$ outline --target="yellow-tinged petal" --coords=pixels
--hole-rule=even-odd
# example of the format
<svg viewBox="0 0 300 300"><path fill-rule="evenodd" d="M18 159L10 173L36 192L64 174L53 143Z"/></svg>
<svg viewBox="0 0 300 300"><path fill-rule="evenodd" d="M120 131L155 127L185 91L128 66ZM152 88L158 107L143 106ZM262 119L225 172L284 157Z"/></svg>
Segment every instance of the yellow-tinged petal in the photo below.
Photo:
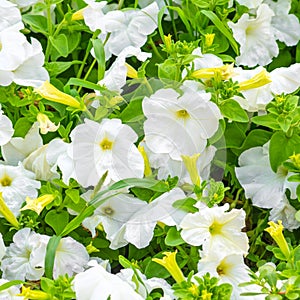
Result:
<svg viewBox="0 0 300 300"><path fill-rule="evenodd" d="M74 13L73 14L71 19L72 21L83 20L84 18L83 11L84 13L85 8L83 8L79 10Z"/></svg>
<svg viewBox="0 0 300 300"><path fill-rule="evenodd" d="M296 167L300 169L300 153L296 154L294 153L293 155L289 157L289 158Z"/></svg>
<svg viewBox="0 0 300 300"><path fill-rule="evenodd" d="M162 259L154 258L151 260L161 265L165 268L167 269L167 270L172 276L177 283L179 283L185 280L185 278L183 274L176 261L176 255L177 251L173 252L164 252L164 256L165 255Z"/></svg>
<svg viewBox="0 0 300 300"><path fill-rule="evenodd" d="M269 227L264 230L267 231L275 241L287 259L289 258L290 254L290 250L285 238L283 235L283 231L284 227L281 220L278 220L278 224L277 224L272 221L268 222Z"/></svg>
<svg viewBox="0 0 300 300"><path fill-rule="evenodd" d="M209 68L205 68L194 71L191 75L192 77L200 79L210 79L214 77L216 73L219 73L221 77L222 80L227 80L233 76L234 74L234 70L233 72L234 65L232 64L227 64L219 67Z"/></svg>
<svg viewBox="0 0 300 300"><path fill-rule="evenodd" d="M201 299L204 300L211 300L211 296L212 298L213 293L208 292L207 290L203 290L201 294Z"/></svg>
<svg viewBox="0 0 300 300"><path fill-rule="evenodd" d="M138 149L142 156L144 160L144 165L145 165L144 170L144 174L147 178L147 176L151 176L152 174L152 172L150 164L149 159L146 152L144 147L140 145L139 144Z"/></svg>
<svg viewBox="0 0 300 300"><path fill-rule="evenodd" d="M21 293L16 295L16 296L20 296L24 297L24 300L30 299L35 300L35 299L44 300L50 299L50 295L49 297L48 294L42 291L38 290L32 290L28 287L23 286L22 288L22 292Z"/></svg>
<svg viewBox="0 0 300 300"><path fill-rule="evenodd" d="M167 51L170 51L171 50L172 40L172 35L168 34L166 37L164 34L164 43Z"/></svg>
<svg viewBox="0 0 300 300"><path fill-rule="evenodd" d="M191 156L183 155L181 155L182 158L186 168L189 174L193 184L197 186L200 186L200 181L201 181L198 170L197 165L197 161L200 155L200 153L198 153Z"/></svg>
<svg viewBox="0 0 300 300"><path fill-rule="evenodd" d="M72 96L62 92L55 87L47 81L45 81L40 87L35 89L35 90L39 95L48 100L66 105L76 108L80 109L81 105L79 101L78 101L73 97Z"/></svg>
<svg viewBox="0 0 300 300"><path fill-rule="evenodd" d="M207 48L211 46L212 46L215 36L215 34L213 33L211 34L206 34L204 35L205 39L205 45Z"/></svg>
<svg viewBox="0 0 300 300"><path fill-rule="evenodd" d="M248 80L244 81L239 83L239 91L243 91L260 87L265 85L271 82L272 81L270 76L268 72L265 70L263 70Z"/></svg>
<svg viewBox="0 0 300 300"><path fill-rule="evenodd" d="M127 77L134 79L137 79L138 78L138 74L136 70L130 65L127 63L125 63L125 65L127 68Z"/></svg>
<svg viewBox="0 0 300 300"><path fill-rule="evenodd" d="M89 255L90 254L96 252L100 252L100 250L94 246L93 247L92 240L89 245L86 246L86 249Z"/></svg>
<svg viewBox="0 0 300 300"><path fill-rule="evenodd" d="M50 120L47 115L46 115L42 113L38 113L37 118L38 123L39 121L39 126L41 134L46 134L49 132L54 132L59 128L60 124L56 125L52 122Z"/></svg>
<svg viewBox="0 0 300 300"><path fill-rule="evenodd" d="M0 212L7 221L12 225L17 228L19 228L19 223L16 218L12 212L6 204L3 198L2 193L1 191L0 194Z"/></svg>
<svg viewBox="0 0 300 300"><path fill-rule="evenodd" d="M49 204L55 199L55 195L51 194L46 194L44 195L39 197L35 199L31 199L30 197L26 197L26 205L22 208L19 210L30 210L34 211L39 215L45 207Z"/></svg>

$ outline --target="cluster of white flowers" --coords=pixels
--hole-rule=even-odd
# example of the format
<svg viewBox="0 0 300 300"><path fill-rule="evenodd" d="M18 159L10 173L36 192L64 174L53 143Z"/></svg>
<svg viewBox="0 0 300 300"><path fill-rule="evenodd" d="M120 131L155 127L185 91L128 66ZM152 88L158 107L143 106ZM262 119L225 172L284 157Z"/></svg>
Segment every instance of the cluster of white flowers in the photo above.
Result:
<svg viewBox="0 0 300 300"><path fill-rule="evenodd" d="M247 1L238 0L239 3L248 7L251 9L251 13L246 13L241 16L237 23L229 22L228 25L232 29L234 38L240 45L240 56L236 56L236 63L239 65L245 65L251 67L253 67L257 65L264 66L271 63L273 57L276 57L279 53L279 48L276 42L277 39L289 46L296 45L300 39L300 26L299 21L295 15L289 14L291 6L291 0L283 0L275 2L271 0L257 1Z"/></svg>
<svg viewBox="0 0 300 300"><path fill-rule="evenodd" d="M87 101L79 103L80 88L76 99L68 95L78 107L63 112L77 119L81 107L85 117L81 122L71 124L69 132L63 125L64 116L54 125L47 116L47 103L32 100L32 108L38 112L35 120L30 114L29 129L22 137L17 136L16 120L11 118L5 100L0 107L0 143L2 160L0 166L0 217L5 219L18 230L9 238L13 241L5 246L7 240L0 235L1 284L11 280L38 281L47 273L45 259L50 236L34 229L37 224L24 228L23 210L34 210L38 215L56 197L43 192L48 189L47 182L69 189L75 184L81 206L95 209L79 222L92 240L101 232L108 242L109 251L116 250L130 244L132 248L143 249L151 245L156 229L175 228L179 239L199 252L198 269L192 280L197 285L196 277L201 277L208 272L219 279L219 283L230 283L233 287L232 299L248 299L240 293L262 291L258 286L242 287L238 284L250 281L249 269L244 260L249 250L249 242L246 231L246 211L217 201L210 205L204 201L210 187L211 165L218 150L212 139L223 133L220 124L231 124L232 120L224 120L221 103L215 102L212 84L220 78L219 84L231 80L236 84L239 94L228 99L248 113L267 113L266 107L277 95L294 93L300 86L300 63L296 63L267 72L267 66L279 53L278 40L291 47L300 41L300 25L298 19L290 13L291 0L274 1L268 0L239 0L238 3L249 8L248 13L243 14L236 23L228 22L234 38L240 45L240 55L236 57L236 64L226 65L220 57L195 46L179 77L182 82L175 85L161 85L153 89L146 77L135 76L136 82L148 83L148 96L139 97L141 120L140 137L131 122L121 121L117 113L106 116L100 120L89 118L102 104L103 92L96 91L91 106L92 113L84 111L88 109ZM159 12L165 1L140 1L139 8L122 10L117 4L109 4L105 1L84 0L86 6L61 25L81 19L103 44L105 55L104 64L111 58L112 63L102 75L97 87L121 96L131 69L138 72L125 62L127 58L134 57L141 63L153 56L142 49L150 35L157 29ZM74 279L72 287L78 300L119 299L146 299L153 289L161 289L164 296L160 299L176 299L170 285L163 279L154 277L149 279L138 269L126 268L115 274L110 271L109 263L89 255L94 252L79 242L74 235L60 238L54 256L53 279L66 274ZM269 219L273 221L281 220L286 229L293 230L300 227L300 222L295 218L296 210L287 199L297 199L298 184L287 179L294 174L280 166L275 173L270 166L269 142L262 146L250 148L235 158L239 166L232 169L245 192L245 197L251 200L254 206L270 210ZM14 1L0 0L0 86L6 87L12 84L37 88L46 82L50 87L48 71L43 67L45 58L41 43L35 38L29 39L21 32L24 28L20 10L38 2L34 0ZM179 178L177 185L164 192L154 191L150 200L139 196L133 185L122 186L119 181L134 180L139 183L158 179L168 186L175 177ZM21 299L19 287L12 286L0 293L0 299ZM197 202L187 209L179 209L177 203L186 199ZM76 219L80 211L63 205L64 211ZM52 137L47 133L59 130L60 137L65 131L68 138ZM95 205L95 197L103 192L102 204ZM85 89L85 80L76 79ZM39 90L28 89L36 96ZM174 5L181 5L182 1L174 0ZM260 295L251 298L260 299L265 297ZM66 94L59 92L58 99ZM90 53L96 57L95 48ZM165 49L169 37L165 37ZM115 188L118 183L122 188Z"/></svg>
<svg viewBox="0 0 300 300"><path fill-rule="evenodd" d="M15 5L8 1L1 1L0 6L0 14L6 16L0 20L0 42L1 46L0 51L0 84L6 86L14 82L20 85L37 87L41 85L45 80L49 80L48 72L43 68L44 60L44 54L41 45L38 40L31 38L31 43L27 41L26 37L19 31L24 27L19 9Z"/></svg>

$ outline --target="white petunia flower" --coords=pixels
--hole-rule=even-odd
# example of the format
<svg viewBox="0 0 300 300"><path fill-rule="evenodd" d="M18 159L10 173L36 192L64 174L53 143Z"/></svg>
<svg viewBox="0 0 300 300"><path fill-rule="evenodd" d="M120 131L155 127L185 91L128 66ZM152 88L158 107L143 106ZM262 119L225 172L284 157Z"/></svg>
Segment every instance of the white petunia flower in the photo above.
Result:
<svg viewBox="0 0 300 300"><path fill-rule="evenodd" d="M0 85L8 86L12 82L14 77L13 70L16 70L24 61L26 57L25 44L28 43L25 36L21 33L15 30L8 29L0 32L0 42L1 46L0 55Z"/></svg>
<svg viewBox="0 0 300 300"><path fill-rule="evenodd" d="M82 224L91 231L93 238L96 234L95 229L101 223L106 234L107 239L111 242L110 248L117 249L128 244L128 241L124 239L125 230L124 226L130 219L133 215L148 205L146 202L125 194L120 194L107 199L103 204L98 207L92 216L85 219Z"/></svg>
<svg viewBox="0 0 300 300"><path fill-rule="evenodd" d="M37 234L29 229L31 228L23 228L16 233L13 238L13 241L7 249L6 254L2 260L1 269L3 272L3 278L10 280L39 280L44 273L44 262L46 251L46 247L49 240L49 236Z"/></svg>
<svg viewBox="0 0 300 300"><path fill-rule="evenodd" d="M216 206L211 208L204 208L197 212L192 214L190 213L185 216L180 224L182 229L181 236L185 242L194 246L198 246L202 245L204 255L211 253L236 254L247 254L248 248L248 239L246 233L240 231L245 225L245 212L242 210L234 209L228 212L229 206L227 203L225 205L220 207Z"/></svg>
<svg viewBox="0 0 300 300"><path fill-rule="evenodd" d="M277 94L279 95L283 93L288 94L292 93L297 90L300 86L300 80L298 75L300 71L300 63L297 63L293 64L288 67L283 67L277 68L270 72L271 79L272 81L270 84L270 88L272 93Z"/></svg>
<svg viewBox="0 0 300 300"><path fill-rule="evenodd" d="M20 288L19 288L16 286L12 286L8 288L1 291L0 292L0 299L5 300L22 300L25 298L22 296L17 296L17 294L20 294ZM0 279L0 285L2 285L9 282L7 281L9 280L4 279Z"/></svg>
<svg viewBox="0 0 300 300"><path fill-rule="evenodd" d="M70 178L77 180L75 169L74 162L72 158L72 145L63 141L62 139L55 139L50 141L47 148L46 153L46 159L51 167L51 172L57 174L58 167L62 173L62 179L64 183L68 185Z"/></svg>
<svg viewBox="0 0 300 300"><path fill-rule="evenodd" d="M70 276L72 276L83 271L89 260L89 255L85 247L74 239L70 237L66 237L61 239L56 250L54 263L53 274L54 279L58 278L59 275L63 275L67 274Z"/></svg>
<svg viewBox="0 0 300 300"><path fill-rule="evenodd" d="M19 10L16 6L15 4L11 3L13 1L9 1L3 0L0 3L0 13L1 17L0 22L0 32L8 28L10 28L16 31L23 29L24 27L22 20L21 14Z"/></svg>
<svg viewBox="0 0 300 300"><path fill-rule="evenodd" d="M171 158L169 154L157 154L152 152L149 148L146 143L141 144L144 146L149 159L150 165L153 168L158 169L158 176L157 174L158 179L166 179L169 175L172 177L178 176L179 180L179 184L186 184L184 183L192 184L190 176L183 162L184 161L175 160ZM208 146L210 147L205 148L201 154L197 161L197 167L201 180L207 180L209 179L211 163L217 149L213 146Z"/></svg>
<svg viewBox="0 0 300 300"><path fill-rule="evenodd" d="M44 55L42 47L39 41L31 37L31 45L28 41L24 46L25 52L25 57L23 62L17 68L12 71L13 75L13 82L20 85L27 86L38 87L42 85L45 81L49 81L49 75L46 69L43 67L44 63Z"/></svg>
<svg viewBox="0 0 300 300"><path fill-rule="evenodd" d="M25 169L26 169L34 173L37 180L49 181L55 178L59 178L59 174L54 170L53 170L51 165L48 163L46 155L47 155L48 144L46 144L36 150L29 155L22 163Z"/></svg>
<svg viewBox="0 0 300 300"><path fill-rule="evenodd" d="M99 29L103 32L104 31L105 33L105 22L103 18L104 16L104 10L107 4L107 1L103 1L97 2L94 0L84 0L84 2L88 4L84 9L83 12L84 21L85 23L93 32Z"/></svg>
<svg viewBox="0 0 300 300"><path fill-rule="evenodd" d="M241 16L237 23L228 22L228 26L232 29L234 38L240 45L240 55L235 58L238 65L245 65L251 67L258 65L264 66L268 64L272 61L272 58L278 56L279 50L271 23L274 13L267 4L262 4L258 7L255 19L246 13Z"/></svg>
<svg viewBox="0 0 300 300"><path fill-rule="evenodd" d="M37 188L39 190L41 183L35 180L35 176L32 172L25 170L23 166L20 164L17 166L12 166L0 165L0 191L6 204L16 217L20 214L19 210L21 207L27 196L31 198L36 198L38 194Z"/></svg>
<svg viewBox="0 0 300 300"><path fill-rule="evenodd" d="M74 290L76 294L76 299L81 300L107 300L108 298L112 300L122 300L126 299L135 300L143 300L144 298L137 293L129 284L121 279L116 275L114 275L106 271L101 265L96 265L82 273L77 274L73 282L74 284Z"/></svg>
<svg viewBox="0 0 300 300"><path fill-rule="evenodd" d="M6 86L14 82L20 85L38 87L45 81L49 79L49 75L45 68L43 68L44 60L44 54L40 43L36 39L32 38L30 44L26 39L24 35L17 31L9 30L0 31L0 42L2 46L0 53L0 84Z"/></svg>
<svg viewBox="0 0 300 300"><path fill-rule="evenodd" d="M136 56L140 61L144 61L148 58L151 57L151 53L141 52L140 48L136 48L131 46L129 46L124 49L120 53L112 65L105 73L104 78L97 83L104 86L109 90L114 91L121 93L122 92L122 88L126 83L127 72L127 68L125 64L126 62L126 58L132 56Z"/></svg>
<svg viewBox="0 0 300 300"><path fill-rule="evenodd" d="M0 146L2 146L8 143L11 139L14 133L14 131L13 126L11 121L8 117L4 115L2 110L1 107L1 103L0 105Z"/></svg>
<svg viewBox="0 0 300 300"><path fill-rule="evenodd" d="M181 221L186 214L183 210L177 209L173 207L173 203L178 200L186 198L184 192L179 188L175 188L169 192L163 194L135 213L127 222L125 226L125 232L124 237L126 240L140 249L148 246L153 237L155 227L157 222L161 222L169 226L178 226Z"/></svg>
<svg viewBox="0 0 300 300"><path fill-rule="evenodd" d="M262 4L263 0L236 0L239 4L247 7L250 9L252 9L256 8Z"/></svg>
<svg viewBox="0 0 300 300"><path fill-rule="evenodd" d="M251 199L254 205L263 208L274 208L281 205L284 198L286 189L291 190L291 196L293 199L297 198L296 194L296 190L298 183L288 181L288 177L292 174L285 171L283 168L279 167L277 173L273 172L270 165L269 158L269 142L264 145L265 146L251 148L242 153L239 158L239 167L235 168L237 178L244 189L246 197Z"/></svg>
<svg viewBox="0 0 300 300"><path fill-rule="evenodd" d="M6 248L4 243L2 234L0 232L0 259L1 261L6 252Z"/></svg>
<svg viewBox="0 0 300 300"><path fill-rule="evenodd" d="M14 3L20 8L28 8L28 6L30 6L37 3L37 2L41 2L41 0L12 0L10 1Z"/></svg>
<svg viewBox="0 0 300 300"><path fill-rule="evenodd" d="M172 159L181 160L181 155L191 155L203 152L207 143L207 139L213 135L217 131L221 115L218 107L210 100L211 94L203 92L196 92L190 89L185 91L181 97L175 90L169 88L167 89L161 89L156 92L150 97L145 97L142 104L144 113L147 118L144 124L145 138L146 143L151 151L158 154L161 153L169 154Z"/></svg>
<svg viewBox="0 0 300 300"><path fill-rule="evenodd" d="M126 178L136 177L142 179L144 170L144 162L142 157L134 143L137 139L137 135L128 125L122 124L120 119L103 119L100 124L91 120L85 119L85 123L77 126L70 134L72 140L73 154L72 156L74 161L76 176L79 183L85 187L93 185L94 187L106 171L108 171L107 182L111 180L116 181Z"/></svg>
<svg viewBox="0 0 300 300"><path fill-rule="evenodd" d="M270 72L269 74L271 82L260 87L241 91L243 97L238 96L234 96L234 99L245 109L250 112L255 112L261 110L265 110L266 105L274 99L274 94L280 95L281 93L288 94L295 92L300 86L300 81L298 75L300 71L300 63L295 63L288 67L283 67L277 68ZM258 67L252 70L244 70L240 68L235 68L235 75L232 80L240 82L250 79L265 69L262 67Z"/></svg>
<svg viewBox="0 0 300 300"><path fill-rule="evenodd" d="M295 217L296 212L297 214L297 210L292 206L290 204L286 196L284 195L282 200L278 205L271 209L269 219L269 221L278 222L276 221L281 220L283 225L286 230L292 231L300 227L300 223Z"/></svg>
<svg viewBox="0 0 300 300"><path fill-rule="evenodd" d="M152 290L157 289L162 289L164 294L164 296L168 296L172 297L169 299L175 299L174 294L171 287L167 282L167 281L161 278L153 277L149 279L137 269L137 270L133 271L133 269L127 269L129 268L125 269L122 269L119 273L115 274L119 277L124 281L125 281L133 287L135 291L139 293L144 299L146 299L148 294L150 294ZM135 271L138 275L138 281L136 280Z"/></svg>
<svg viewBox="0 0 300 300"><path fill-rule="evenodd" d="M291 7L291 0L281 0L276 2L271 0L264 0L264 3L268 4L275 14L271 22L274 32L275 38L284 43L288 46L293 46L297 44L300 39L300 26L298 18L293 14L289 14Z"/></svg>
<svg viewBox="0 0 300 300"><path fill-rule="evenodd" d="M248 282L252 279L249 275L250 269L245 265L243 257L244 256L235 254L223 255L221 251L217 256L210 255L200 260L198 264L198 272L193 276L203 277L208 271L212 277L213 276L219 278L219 284L228 283L233 286L233 289L230 300L239 300L241 299L246 300L250 297L240 295L241 293L250 292L261 292L260 287L255 285L250 285L245 287L241 287L237 286L241 283ZM252 296L251 299L256 300L265 299L265 295L260 295L256 296Z"/></svg>
<svg viewBox="0 0 300 300"><path fill-rule="evenodd" d="M105 31L111 33L109 38L105 46L106 53L111 53L116 56L120 54L125 47L132 46L138 48L142 47L147 41L147 36L153 32L157 27L157 17L159 10L157 5L155 2L140 10L129 10L123 11L117 10L108 12L105 16L104 20L105 26Z"/></svg>
<svg viewBox="0 0 300 300"><path fill-rule="evenodd" d="M32 126L27 133L24 138L18 137L14 137L5 145L1 147L2 156L7 164L16 165L23 160L38 148L42 147L43 141L39 133L39 126L37 121Z"/></svg>

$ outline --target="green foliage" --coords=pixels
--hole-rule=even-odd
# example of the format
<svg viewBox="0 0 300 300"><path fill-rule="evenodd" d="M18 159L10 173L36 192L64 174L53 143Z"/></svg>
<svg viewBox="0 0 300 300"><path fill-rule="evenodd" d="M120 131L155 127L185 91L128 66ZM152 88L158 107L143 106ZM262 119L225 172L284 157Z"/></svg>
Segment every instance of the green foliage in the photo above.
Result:
<svg viewBox="0 0 300 300"><path fill-rule="evenodd" d="M231 296L232 287L229 283L218 284L218 279L215 277L210 277L210 273L206 273L202 278L194 275L194 278L197 283L192 282L192 274L191 272L186 281L179 283L173 285L174 295L180 299L188 300L203 299L207 299L208 296L210 299L219 300L229 300Z"/></svg>

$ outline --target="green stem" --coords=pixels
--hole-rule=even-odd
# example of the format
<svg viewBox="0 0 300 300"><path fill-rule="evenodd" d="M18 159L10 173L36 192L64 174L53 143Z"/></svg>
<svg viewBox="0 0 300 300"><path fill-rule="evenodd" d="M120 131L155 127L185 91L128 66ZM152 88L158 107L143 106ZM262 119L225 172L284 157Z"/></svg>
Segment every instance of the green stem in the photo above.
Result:
<svg viewBox="0 0 300 300"><path fill-rule="evenodd" d="M149 41L148 41L153 50L153 51L158 58L162 60L163 60L163 58L159 52L152 38L153 37L149 37Z"/></svg>
<svg viewBox="0 0 300 300"><path fill-rule="evenodd" d="M87 72L84 77L84 80L86 80L90 74L97 61L95 57L89 68ZM78 93L80 93L80 92L82 88L82 87L81 85L78 89Z"/></svg>
<svg viewBox="0 0 300 300"><path fill-rule="evenodd" d="M230 205L230 207L231 209L236 207L237 203L238 203L240 194L243 190L242 188L238 190L236 196L234 200Z"/></svg>
<svg viewBox="0 0 300 300"><path fill-rule="evenodd" d="M124 1L125 0L119 0L118 9L120 10L122 8Z"/></svg>
<svg viewBox="0 0 300 300"><path fill-rule="evenodd" d="M51 36L52 38L53 30L53 29L51 17L51 4L49 0L46 0L46 8L47 22L47 26L48 36L47 45L45 53L45 61L48 62L50 54L51 47L51 43L49 39Z"/></svg>

